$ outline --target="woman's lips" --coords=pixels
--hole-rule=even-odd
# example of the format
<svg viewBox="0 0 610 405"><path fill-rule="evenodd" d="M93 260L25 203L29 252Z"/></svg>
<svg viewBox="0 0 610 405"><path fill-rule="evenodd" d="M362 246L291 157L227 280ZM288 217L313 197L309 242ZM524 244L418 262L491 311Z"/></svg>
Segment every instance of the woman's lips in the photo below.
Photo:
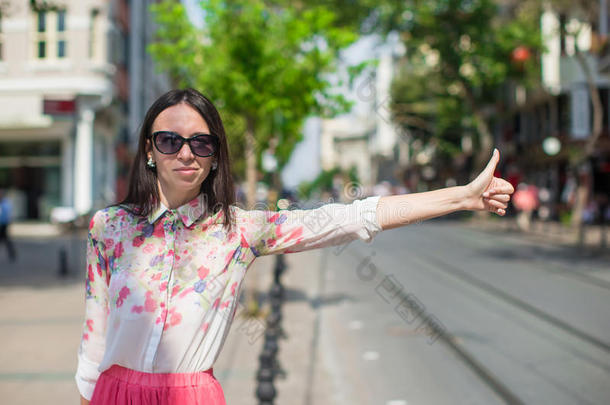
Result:
<svg viewBox="0 0 610 405"><path fill-rule="evenodd" d="M189 174L193 173L197 171L197 169L191 168L187 169L178 169L174 170L176 171L183 174Z"/></svg>

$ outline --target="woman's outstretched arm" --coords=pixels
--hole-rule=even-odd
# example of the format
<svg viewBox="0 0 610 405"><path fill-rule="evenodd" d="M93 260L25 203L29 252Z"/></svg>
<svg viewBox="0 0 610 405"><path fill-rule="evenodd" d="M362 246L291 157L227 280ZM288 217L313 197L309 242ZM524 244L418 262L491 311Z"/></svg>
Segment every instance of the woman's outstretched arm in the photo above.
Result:
<svg viewBox="0 0 610 405"><path fill-rule="evenodd" d="M487 210L503 216L511 195L515 189L506 180L492 176L499 160L499 151L495 149L493 155L485 169L481 172L477 178L467 185L445 188L427 192L388 196L384 196L379 199L376 212L379 225L385 230L410 224L462 210L480 211Z"/></svg>

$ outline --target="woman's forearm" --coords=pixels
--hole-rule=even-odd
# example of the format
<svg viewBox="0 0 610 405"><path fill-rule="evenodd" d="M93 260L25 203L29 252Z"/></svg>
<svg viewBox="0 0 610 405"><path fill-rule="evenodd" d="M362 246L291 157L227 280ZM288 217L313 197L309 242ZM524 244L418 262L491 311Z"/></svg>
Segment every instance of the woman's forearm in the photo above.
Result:
<svg viewBox="0 0 610 405"><path fill-rule="evenodd" d="M459 210L466 209L464 203L467 192L465 186L455 186L426 192L387 196L381 196L377 208L377 219L383 230L390 229L414 223L424 220L448 214Z"/></svg>
<svg viewBox="0 0 610 405"><path fill-rule="evenodd" d="M89 405L90 403L90 401L81 396L80 397L80 404L83 405Z"/></svg>

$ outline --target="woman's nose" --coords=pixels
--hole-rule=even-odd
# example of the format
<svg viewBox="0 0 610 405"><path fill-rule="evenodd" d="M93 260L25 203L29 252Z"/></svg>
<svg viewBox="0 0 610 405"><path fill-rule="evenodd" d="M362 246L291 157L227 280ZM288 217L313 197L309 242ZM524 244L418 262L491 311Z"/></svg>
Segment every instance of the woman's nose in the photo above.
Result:
<svg viewBox="0 0 610 405"><path fill-rule="evenodd" d="M186 141L182 146L178 153L178 158L184 160L192 160L194 157L189 144Z"/></svg>

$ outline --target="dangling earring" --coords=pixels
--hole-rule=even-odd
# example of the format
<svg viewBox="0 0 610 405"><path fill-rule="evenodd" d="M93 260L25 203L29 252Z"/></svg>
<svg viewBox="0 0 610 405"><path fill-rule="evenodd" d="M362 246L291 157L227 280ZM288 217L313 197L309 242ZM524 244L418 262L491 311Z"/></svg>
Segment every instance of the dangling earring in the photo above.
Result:
<svg viewBox="0 0 610 405"><path fill-rule="evenodd" d="M156 167L156 163L152 160L152 156L151 158L150 156L147 162L147 166L151 169L154 169Z"/></svg>
<svg viewBox="0 0 610 405"><path fill-rule="evenodd" d="M212 164L212 165L211 169L214 170L216 170L217 166L217 161L214 161Z"/></svg>

